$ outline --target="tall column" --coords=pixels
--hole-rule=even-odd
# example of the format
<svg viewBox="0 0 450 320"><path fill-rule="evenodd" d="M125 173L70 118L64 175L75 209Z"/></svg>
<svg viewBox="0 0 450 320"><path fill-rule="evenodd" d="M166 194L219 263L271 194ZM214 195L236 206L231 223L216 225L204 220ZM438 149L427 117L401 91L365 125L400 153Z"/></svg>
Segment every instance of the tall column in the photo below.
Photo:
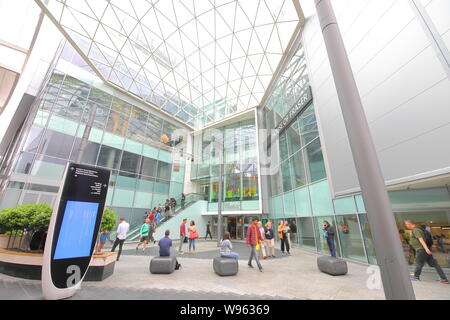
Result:
<svg viewBox="0 0 450 320"><path fill-rule="evenodd" d="M415 299L413 288L408 274L408 270L400 240L398 231L376 151L365 114L363 108L361 99L337 22L330 0L315 0L316 7L336 86L341 107L348 135L370 225L378 263L380 268L386 299L393 300L411 300Z"/></svg>

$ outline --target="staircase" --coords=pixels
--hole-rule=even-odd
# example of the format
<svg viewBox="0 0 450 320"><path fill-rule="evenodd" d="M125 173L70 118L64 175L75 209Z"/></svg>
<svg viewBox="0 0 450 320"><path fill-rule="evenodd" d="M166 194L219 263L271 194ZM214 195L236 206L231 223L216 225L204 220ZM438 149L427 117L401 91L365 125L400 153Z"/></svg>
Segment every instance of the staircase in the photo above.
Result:
<svg viewBox="0 0 450 320"><path fill-rule="evenodd" d="M162 215L161 222L157 227L159 228L171 219L199 201L204 200L204 194L199 194L194 193L186 195L186 199L184 203L181 202L181 195L179 198L175 198L177 204L172 210L168 212L168 216L165 216L165 213L163 212L160 214ZM134 243L139 241L139 234L142 223L138 226L131 227L128 234L127 239L125 243ZM110 238L111 239L115 238L115 235L111 235Z"/></svg>

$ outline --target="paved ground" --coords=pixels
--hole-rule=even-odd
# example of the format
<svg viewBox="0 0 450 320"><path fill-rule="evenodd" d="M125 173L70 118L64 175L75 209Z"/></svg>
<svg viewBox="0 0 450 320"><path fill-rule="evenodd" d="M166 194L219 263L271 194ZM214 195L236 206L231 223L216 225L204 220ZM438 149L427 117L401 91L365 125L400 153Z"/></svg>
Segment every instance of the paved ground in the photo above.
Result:
<svg viewBox="0 0 450 320"><path fill-rule="evenodd" d="M356 263L348 263L349 274L343 277L332 277L318 271L316 263L317 254L297 249L291 250L292 256L261 261L265 270L261 273L256 269L250 269L247 265L248 251L242 243L234 243L234 248L241 256L238 275L233 277L219 277L213 272L212 259L218 252L215 241L202 242L197 244L197 253L193 255L187 254L178 257L178 261L182 264L182 269L170 275L153 275L149 273L150 254L156 254L156 248L149 249L148 253L136 252L134 244L127 245L121 258L116 264L114 275L102 282L84 282L80 291L73 298L74 300L85 299L113 300L117 299L162 300L234 300L301 299L374 300L384 299L384 292L380 289L369 290L370 281L369 266ZM40 281L20 280L0 274L0 299L42 299ZM450 300L450 286L435 282L435 273L429 273L423 275L423 281L413 283L417 299Z"/></svg>

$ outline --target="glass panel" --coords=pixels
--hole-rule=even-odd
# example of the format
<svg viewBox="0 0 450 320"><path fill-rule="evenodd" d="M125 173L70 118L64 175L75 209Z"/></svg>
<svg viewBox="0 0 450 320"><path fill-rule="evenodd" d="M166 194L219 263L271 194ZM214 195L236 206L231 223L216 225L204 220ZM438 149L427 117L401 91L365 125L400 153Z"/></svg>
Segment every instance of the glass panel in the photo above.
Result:
<svg viewBox="0 0 450 320"><path fill-rule="evenodd" d="M140 167L140 163L142 157L136 154L124 151L123 154L121 163L120 170L130 172L137 173Z"/></svg>
<svg viewBox="0 0 450 320"><path fill-rule="evenodd" d="M282 163L281 167L283 184L283 191L286 192L292 190L292 170L291 172L292 164L291 159L290 159Z"/></svg>
<svg viewBox="0 0 450 320"><path fill-rule="evenodd" d="M316 181L324 179L327 177L325 168L320 139L317 139L313 142L307 146L306 150L307 160L308 158L307 164L309 179L310 182L312 183Z"/></svg>
<svg viewBox="0 0 450 320"><path fill-rule="evenodd" d="M302 143L304 146L306 145L318 137L319 135L316 119L314 112L310 113L311 112L306 112L300 117L299 122L299 129L301 133L301 137Z"/></svg>
<svg viewBox="0 0 450 320"><path fill-rule="evenodd" d="M293 167L293 174L294 172L293 179L294 179L293 184L294 182L293 188L298 188L303 186L306 185L306 176L304 166L304 162L303 151L299 151L301 152L296 153L292 159Z"/></svg>
<svg viewBox="0 0 450 320"><path fill-rule="evenodd" d="M114 148L122 150L123 148L125 138L120 137L107 132L105 132L104 135L103 140L103 144L111 147Z"/></svg>
<svg viewBox="0 0 450 320"><path fill-rule="evenodd" d="M248 165L244 171L243 176L243 200L255 200L259 199L258 186L258 181L257 166L255 165Z"/></svg>
<svg viewBox="0 0 450 320"><path fill-rule="evenodd" d="M38 151L38 148L40 140L44 131L44 129L40 127L34 126L32 126L29 132L24 145L23 150L27 152L32 152L34 153Z"/></svg>
<svg viewBox="0 0 450 320"><path fill-rule="evenodd" d="M367 262L364 251L361 233L359 229L359 223L356 215L346 215L344 216L337 216L336 219L338 225L339 237L343 257L363 262Z"/></svg>
<svg viewBox="0 0 450 320"><path fill-rule="evenodd" d="M168 196L170 187L170 182L168 181L163 180L159 179L156 179L155 185L154 192L158 193L163 194L166 196Z"/></svg>
<svg viewBox="0 0 450 320"><path fill-rule="evenodd" d="M115 169L118 169L122 152L123 151L103 145L100 150L97 165L103 167Z"/></svg>
<svg viewBox="0 0 450 320"><path fill-rule="evenodd" d="M84 150L80 163L91 165L95 165L97 161L97 157L99 152L100 146L99 144L92 142L87 142L87 144ZM81 139L77 138L76 137L75 141L72 154L71 155L71 159L72 161L76 161L79 153L80 151Z"/></svg>
<svg viewBox="0 0 450 320"><path fill-rule="evenodd" d="M143 155L146 157L154 159L158 159L159 150L150 146L144 145L143 150Z"/></svg>
<svg viewBox="0 0 450 320"><path fill-rule="evenodd" d="M22 152L19 157L17 163L15 167L14 172L24 174L28 174L30 173L33 161L35 155L30 153Z"/></svg>
<svg viewBox="0 0 450 320"><path fill-rule="evenodd" d="M230 174L225 176L225 201L240 201L242 197L241 188L241 174Z"/></svg>
<svg viewBox="0 0 450 320"><path fill-rule="evenodd" d="M130 189L134 190L136 188L137 180L137 176L133 174L123 173L125 172L120 172L118 176L117 177L116 183L116 187L123 189Z"/></svg>
<svg viewBox="0 0 450 320"><path fill-rule="evenodd" d="M152 195L151 193L141 192L137 191L135 195L134 203L134 207L141 208L147 208L147 209L151 208L152 204Z"/></svg>
<svg viewBox="0 0 450 320"><path fill-rule="evenodd" d="M356 195L355 198L357 206L357 209L359 213L365 213L366 211L362 195Z"/></svg>
<svg viewBox="0 0 450 320"><path fill-rule="evenodd" d="M313 212L314 215L325 215L334 214L333 204L330 193L329 184L327 180L314 184L309 187Z"/></svg>
<svg viewBox="0 0 450 320"><path fill-rule="evenodd" d="M111 133L118 136L125 137L126 131L127 133L128 123L128 116L125 115L114 111L111 111L106 127L106 130Z"/></svg>
<svg viewBox="0 0 450 320"><path fill-rule="evenodd" d="M389 194L393 210L413 210L420 209L425 210L429 208L450 208L450 195L447 188L434 188L432 189L411 190L401 191L395 191L389 192Z"/></svg>
<svg viewBox="0 0 450 320"><path fill-rule="evenodd" d="M286 131L289 153L290 156L296 153L297 151L301 149L301 144L300 135L299 135L297 122L294 122Z"/></svg>
<svg viewBox="0 0 450 320"><path fill-rule="evenodd" d="M51 179L58 180L62 179L65 169L67 161L62 160L48 157L44 156L37 156L36 160L35 160L31 174L33 176L47 178Z"/></svg>
<svg viewBox="0 0 450 320"><path fill-rule="evenodd" d="M294 191L296 210L297 215L302 216L310 216L312 215L312 211L310 199L309 188L307 187L303 187L305 188L298 189Z"/></svg>
<svg viewBox="0 0 450 320"><path fill-rule="evenodd" d="M157 173L157 177L163 179L168 180L172 179L171 178L172 165L168 163L160 161L158 161Z"/></svg>
<svg viewBox="0 0 450 320"><path fill-rule="evenodd" d="M117 188L116 187L112 203L113 206L123 207L130 208L133 206L134 194L135 194L134 190L125 190Z"/></svg>
<svg viewBox="0 0 450 320"><path fill-rule="evenodd" d="M316 251L316 242L314 234L313 225L313 218L311 217L306 217L304 218L300 218L298 219L299 223L298 222L299 243L300 247Z"/></svg>
<svg viewBox="0 0 450 320"><path fill-rule="evenodd" d="M154 177L156 173L157 164L157 160L152 159L145 157L143 157L142 162L141 169L139 173L143 175L148 176Z"/></svg>
<svg viewBox="0 0 450 320"><path fill-rule="evenodd" d="M287 142L286 133L284 133L280 135L279 139L280 157L280 161L283 161L287 159L289 155L288 152Z"/></svg>
<svg viewBox="0 0 450 320"><path fill-rule="evenodd" d="M172 154L169 152L164 150L160 150L159 155L159 160L162 161L169 163L172 163Z"/></svg>
<svg viewBox="0 0 450 320"><path fill-rule="evenodd" d="M132 153L139 155L141 154L143 149L143 145L141 143L131 140L127 139L125 142L124 149L125 150Z"/></svg>
<svg viewBox="0 0 450 320"><path fill-rule="evenodd" d="M244 211L255 211L260 209L259 205L259 201L242 201L241 204L241 210Z"/></svg>
<svg viewBox="0 0 450 320"><path fill-rule="evenodd" d="M328 216L326 217L318 217L314 218L314 222L316 233L318 238L317 241L317 248L319 252L320 252L332 255L331 254L329 243L332 247L334 243L336 253L336 257L340 257L339 243L337 233L338 231L336 227L336 224L332 216ZM334 227L335 236L326 238L324 233L325 233L323 224L327 220L333 229Z"/></svg>
<svg viewBox="0 0 450 320"><path fill-rule="evenodd" d="M272 196L274 196L278 195L283 192L283 189L281 179L281 170L282 169L278 168L275 173L271 175L271 186Z"/></svg>
<svg viewBox="0 0 450 320"><path fill-rule="evenodd" d="M372 264L376 265L377 263L374 246L370 227L366 214L359 214L359 218L363 237L364 243L365 245L368 258L370 264Z"/></svg>
<svg viewBox="0 0 450 320"><path fill-rule="evenodd" d="M289 192L284 194L284 203L285 213L285 217L291 217L296 215L295 208L294 192Z"/></svg>
<svg viewBox="0 0 450 320"><path fill-rule="evenodd" d="M336 199L333 200L336 214L356 213L357 211L356 204L353 196L349 197Z"/></svg>
<svg viewBox="0 0 450 320"><path fill-rule="evenodd" d="M87 105L81 121L86 124L86 123L91 122L92 126L102 130L104 129L107 122L110 110L109 108L103 107L91 101L87 101ZM96 114L92 115L92 113L94 110Z"/></svg>

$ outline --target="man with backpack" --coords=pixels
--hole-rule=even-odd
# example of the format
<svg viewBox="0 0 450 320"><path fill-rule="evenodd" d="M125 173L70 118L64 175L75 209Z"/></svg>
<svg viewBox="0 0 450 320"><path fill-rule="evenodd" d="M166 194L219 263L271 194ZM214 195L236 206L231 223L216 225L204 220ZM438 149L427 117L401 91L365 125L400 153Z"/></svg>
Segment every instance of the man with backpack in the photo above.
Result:
<svg viewBox="0 0 450 320"><path fill-rule="evenodd" d="M412 234L410 238L410 244L416 251L416 265L415 272L411 279L419 281L422 270L426 262L429 266L435 268L440 277L440 283L445 284L449 284L448 279L444 273L442 269L434 258L431 249L433 245L433 240L431 234L425 229L416 226L414 222L410 220L407 220L404 222L407 229L412 230Z"/></svg>

